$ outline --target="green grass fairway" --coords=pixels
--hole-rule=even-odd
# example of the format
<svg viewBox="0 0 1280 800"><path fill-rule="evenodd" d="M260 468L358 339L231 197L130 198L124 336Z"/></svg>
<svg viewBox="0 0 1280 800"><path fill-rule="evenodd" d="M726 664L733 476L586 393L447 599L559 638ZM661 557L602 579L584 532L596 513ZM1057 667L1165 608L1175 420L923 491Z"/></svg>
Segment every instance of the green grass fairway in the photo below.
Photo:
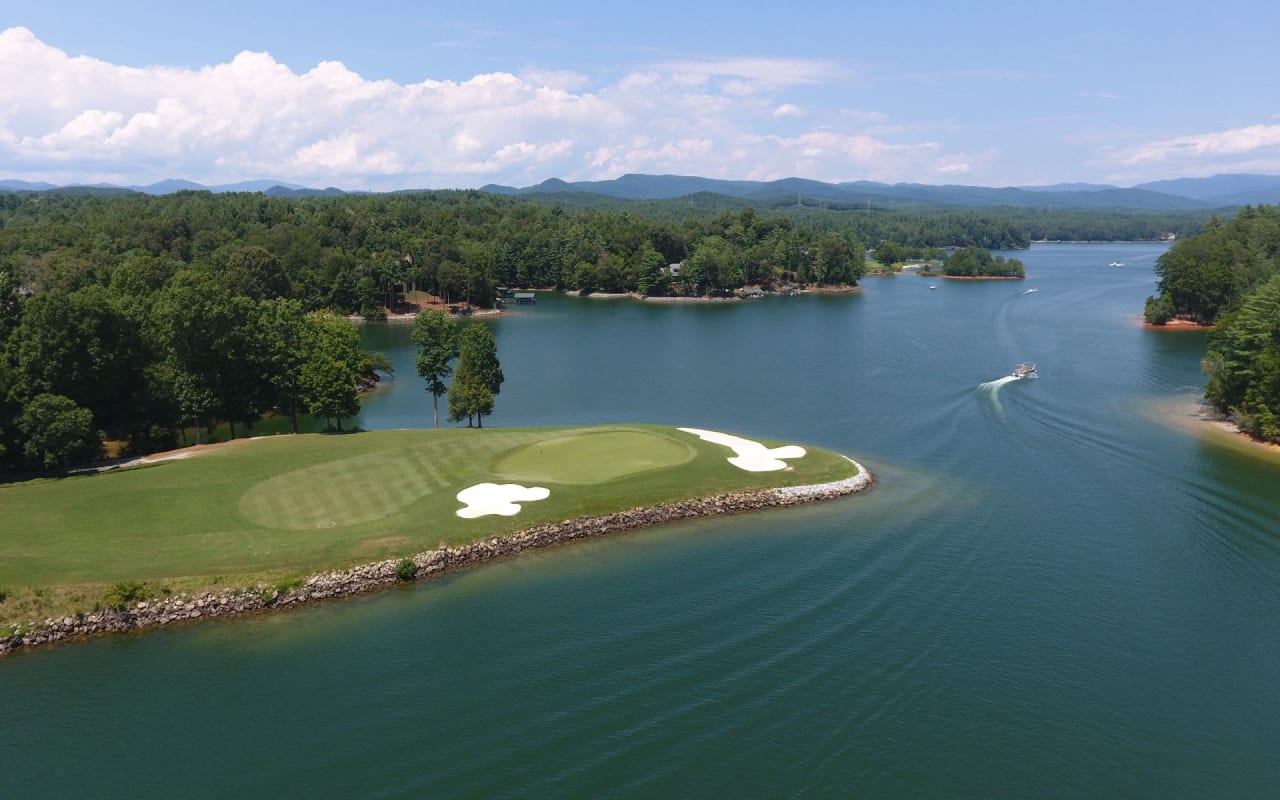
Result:
<svg viewBox="0 0 1280 800"><path fill-rule="evenodd" d="M185 591L288 578L429 550L443 542L459 544L544 523L742 489L818 483L852 476L855 467L836 454L811 448L786 471L749 474L727 463L732 451L667 426L614 425L582 428L405 430L339 435L276 436L202 448L189 458L105 473L0 485L0 592L0 620L14 621L34 612L88 610L115 581L140 581ZM546 486L549 498L529 503L514 517L458 518L458 491L483 482Z"/></svg>
<svg viewBox="0 0 1280 800"><path fill-rule="evenodd" d="M644 430L601 430L582 432L545 440L516 449L500 458L492 469L496 474L514 481L545 481L579 485L604 483L626 476L682 464L694 458L698 453L691 445L668 434Z"/></svg>

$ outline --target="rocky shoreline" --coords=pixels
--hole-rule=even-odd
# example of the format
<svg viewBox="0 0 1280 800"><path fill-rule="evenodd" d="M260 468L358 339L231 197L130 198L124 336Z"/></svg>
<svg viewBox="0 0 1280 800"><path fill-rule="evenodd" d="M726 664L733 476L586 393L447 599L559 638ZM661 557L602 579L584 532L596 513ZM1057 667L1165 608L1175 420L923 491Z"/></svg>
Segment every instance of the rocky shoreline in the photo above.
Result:
<svg viewBox="0 0 1280 800"><path fill-rule="evenodd" d="M0 639L0 655L19 649L97 635L155 628L203 619L284 609L322 600L365 593L403 582L400 559L391 559L309 576L299 587L287 589L228 590L139 602L122 609L111 609L36 622ZM428 579L446 572L516 555L526 550L553 546L572 541L694 518L773 508L838 498L869 488L875 479L865 467L850 459L858 469L856 476L831 483L740 492L551 523L465 545L440 547L414 555L414 580Z"/></svg>

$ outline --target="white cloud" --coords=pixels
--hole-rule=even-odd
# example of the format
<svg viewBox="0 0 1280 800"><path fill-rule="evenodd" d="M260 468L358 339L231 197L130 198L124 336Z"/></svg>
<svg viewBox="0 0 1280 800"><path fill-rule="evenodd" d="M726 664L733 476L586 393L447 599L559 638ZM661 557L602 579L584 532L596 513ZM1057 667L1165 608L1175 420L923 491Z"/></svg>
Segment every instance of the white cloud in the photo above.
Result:
<svg viewBox="0 0 1280 800"><path fill-rule="evenodd" d="M1280 125L1254 125L1247 127L1196 135L1170 138L1142 144L1117 154L1119 163L1132 165L1145 162L1192 158L1248 155L1258 151L1280 148Z"/></svg>
<svg viewBox="0 0 1280 800"><path fill-rule="evenodd" d="M676 76L682 83L705 84L718 79L730 81L741 90L758 91L771 90L791 86L827 83L845 77L843 69L830 62L799 59L739 58L733 59L695 60L671 62L655 65L658 71Z"/></svg>
<svg viewBox="0 0 1280 800"><path fill-rule="evenodd" d="M583 90L589 85L590 81L588 76L565 70L543 70L531 68L521 72L521 78L532 83L548 88L571 92Z"/></svg>
<svg viewBox="0 0 1280 800"><path fill-rule="evenodd" d="M1120 184L1149 180L1153 170L1159 169L1160 174L1202 177L1227 172L1280 173L1280 124L1257 124L1249 126L1207 133L1159 139L1121 147L1102 147L1091 165L1106 169L1106 180Z"/></svg>
<svg viewBox="0 0 1280 800"><path fill-rule="evenodd" d="M968 175L976 170L984 169L997 160L999 152L993 148L982 152L974 153L957 153L944 155L936 159L933 165L936 173L949 178Z"/></svg>
<svg viewBox="0 0 1280 800"><path fill-rule="evenodd" d="M196 69L161 67L130 68L87 57L73 57L40 41L30 30L15 28L0 32L0 152L9 178L144 183L172 176L213 183L269 176L308 185L376 189L477 186L491 181L523 185L554 176L569 179L610 178L628 172L672 172L734 178L921 179L970 161L938 162L950 154L936 141L913 141L920 133L859 130L860 125L889 123L883 112L853 110L828 114L788 101L788 90L848 80L840 64L799 59L724 59L650 64L599 86L581 73L530 69L518 75L502 72L478 75L462 81L428 80L410 84L368 80L333 60L298 74L266 53L242 52L229 62ZM796 133L797 119L816 123Z"/></svg>

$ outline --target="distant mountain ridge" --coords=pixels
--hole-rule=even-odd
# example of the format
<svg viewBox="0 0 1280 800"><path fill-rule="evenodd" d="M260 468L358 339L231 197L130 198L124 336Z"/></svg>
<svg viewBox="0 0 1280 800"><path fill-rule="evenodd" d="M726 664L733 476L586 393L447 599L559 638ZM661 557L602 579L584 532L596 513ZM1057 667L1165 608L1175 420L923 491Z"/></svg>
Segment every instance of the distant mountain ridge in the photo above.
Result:
<svg viewBox="0 0 1280 800"><path fill-rule="evenodd" d="M1019 208L1169 211L1199 211L1248 205L1280 203L1280 176L1249 174L1227 174L1201 178L1184 178L1151 182L1129 187L1087 183L1064 183L1046 186L991 187L862 181L833 183L797 178L763 181L717 179L694 176L629 174L611 180L569 182L556 178L523 188L490 184L479 191L512 196L545 197L574 193L624 200L658 201L717 195L764 204L777 204L794 197L797 204L818 202L836 208L899 208L915 206L972 208L1009 207ZM57 191L100 194L135 192L160 195L183 191L260 192L269 196L325 196L355 193L332 187L319 189L267 179L208 186L182 179L170 179L143 186L121 186L106 184L60 186L45 182L0 179L0 191L31 192Z"/></svg>
<svg viewBox="0 0 1280 800"><path fill-rule="evenodd" d="M45 182L30 182L19 180L0 180L0 191L30 191L34 192L68 190L90 190L141 193L155 195L162 195L185 191L209 191L213 193L246 192L261 192L267 194L302 193L346 193L336 189L319 190L276 180L255 180L209 186L183 179L167 179L152 184L123 186L109 183L57 185Z"/></svg>
<svg viewBox="0 0 1280 800"><path fill-rule="evenodd" d="M996 187L902 183L888 184L870 181L831 183L794 178L771 181L742 181L713 179L689 176L628 174L612 180L568 182L555 178L526 188L493 185L482 187L481 191L518 196L589 193L630 200L657 200L676 199L703 192L759 201L775 201L793 195L798 201L817 200L854 206L864 204L874 207L899 207L911 205L970 207L1064 208L1185 211L1244 205L1280 203L1280 176L1252 175L1226 175L1155 182L1127 188L1102 184L1060 184L1048 186Z"/></svg>

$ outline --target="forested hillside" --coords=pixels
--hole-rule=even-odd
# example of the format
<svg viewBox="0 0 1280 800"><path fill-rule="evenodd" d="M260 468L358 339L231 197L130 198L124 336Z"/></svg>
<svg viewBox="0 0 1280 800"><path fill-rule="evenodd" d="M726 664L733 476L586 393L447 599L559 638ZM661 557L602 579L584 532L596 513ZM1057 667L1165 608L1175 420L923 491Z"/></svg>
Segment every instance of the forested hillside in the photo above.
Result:
<svg viewBox="0 0 1280 800"><path fill-rule="evenodd" d="M1280 214L1273 205L1245 209L1229 222L1213 221L1202 235L1178 243L1158 260L1159 295L1147 300L1146 318L1157 326L1176 318L1218 326L1210 336L1204 368L1209 377L1205 398L1219 410L1231 416L1242 429L1261 439L1280 441Z"/></svg>

